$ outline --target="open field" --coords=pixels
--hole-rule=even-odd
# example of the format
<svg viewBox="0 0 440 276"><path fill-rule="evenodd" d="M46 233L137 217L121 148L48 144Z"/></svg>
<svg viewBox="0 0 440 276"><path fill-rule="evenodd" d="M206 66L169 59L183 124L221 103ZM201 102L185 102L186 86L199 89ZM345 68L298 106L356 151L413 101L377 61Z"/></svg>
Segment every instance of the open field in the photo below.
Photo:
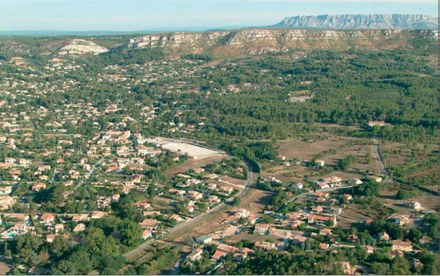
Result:
<svg viewBox="0 0 440 276"><path fill-rule="evenodd" d="M417 195L407 200L399 200L395 197L400 188L399 184L394 184L388 185L381 190L381 195L377 197L378 200L384 204L384 205L393 209L400 214L411 215L409 214L414 213L414 210L406 206L405 207L405 203L409 201L418 201L421 205L424 210L435 210L440 207L440 202L438 196L433 195L417 190Z"/></svg>
<svg viewBox="0 0 440 276"><path fill-rule="evenodd" d="M181 164L166 171L165 175L170 176L174 175L180 172L185 172L191 169L193 169L204 166L210 164L214 162L220 161L226 158L230 158L225 154L224 154L216 156L208 157L200 159L190 159Z"/></svg>
<svg viewBox="0 0 440 276"><path fill-rule="evenodd" d="M249 211L253 214L257 214L263 211L266 205L270 204L270 200L273 195L271 192L260 190L252 187L247 191L246 195L241 198L241 200L240 205L235 209L243 208L247 209Z"/></svg>
<svg viewBox="0 0 440 276"><path fill-rule="evenodd" d="M279 149L279 154L288 158L295 158L301 160L311 160L315 154L317 158L325 161L325 164L335 165L342 159L349 155L355 156L357 160L352 164L351 168L364 171L369 170L370 172L379 173L379 169L372 158L368 158L368 155L373 156L371 140L367 139L332 136L325 140L318 140L306 141L298 139L285 140L278 143ZM332 153L329 151L331 150L335 151Z"/></svg>
<svg viewBox="0 0 440 276"><path fill-rule="evenodd" d="M226 242L227 243L232 243L230 244L241 242L239 241L246 240L254 242L261 241L259 242L265 241L268 239L277 240L280 238L279 237L271 235L264 235L254 234L250 234L246 232L242 232L227 239Z"/></svg>
<svg viewBox="0 0 440 276"><path fill-rule="evenodd" d="M221 176L220 181L222 182L229 183L235 185L239 185L244 186L246 184L246 180L234 178L229 176Z"/></svg>
<svg viewBox="0 0 440 276"><path fill-rule="evenodd" d="M11 266L2 261L0 261L0 275L6 275L6 274L11 268Z"/></svg>
<svg viewBox="0 0 440 276"><path fill-rule="evenodd" d="M164 149L165 149L178 154L183 155L187 154L191 158L198 159L215 156L224 154L223 152L209 149L191 144L172 139L158 137L153 139L146 139L147 142L159 145Z"/></svg>
<svg viewBox="0 0 440 276"><path fill-rule="evenodd" d="M381 217L384 217L384 214L390 215L393 212L390 210L385 210L378 206L368 206L357 204L350 204L345 208L344 208L341 214L338 218L338 224L343 228L347 228L351 227L351 224L360 222L368 220L374 220Z"/></svg>

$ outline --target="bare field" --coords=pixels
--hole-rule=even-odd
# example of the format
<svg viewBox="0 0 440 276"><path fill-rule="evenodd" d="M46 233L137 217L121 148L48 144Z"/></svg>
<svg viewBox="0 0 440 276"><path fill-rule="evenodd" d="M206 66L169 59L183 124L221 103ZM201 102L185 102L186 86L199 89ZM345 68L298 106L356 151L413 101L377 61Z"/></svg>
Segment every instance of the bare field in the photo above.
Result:
<svg viewBox="0 0 440 276"><path fill-rule="evenodd" d="M324 156L317 158L324 160L326 164L335 165L342 159L349 155L354 155L358 160L352 164L351 168L365 171L369 170L370 172L379 173L379 169L373 160L372 143L370 139L352 138L334 136L324 140L303 141L299 139L287 140L279 142L279 154L288 158L296 158L300 160L311 160L314 155L320 154ZM330 153L329 150L333 150L337 153ZM371 156L368 163L368 155Z"/></svg>
<svg viewBox="0 0 440 276"><path fill-rule="evenodd" d="M428 193L420 191L419 190L418 195L407 200L399 200L395 198L396 195L400 188L401 187L397 184L393 185L389 185L383 188L380 196L376 198L385 205L393 209L400 214L404 214L409 215L414 212L414 210L405 206L405 203L412 201L418 201L421 205L424 210L435 210L439 208L440 204L438 196L432 195Z"/></svg>
<svg viewBox="0 0 440 276"><path fill-rule="evenodd" d="M220 161L226 158L231 158L225 154L224 154L222 155L221 155L209 157L198 159L190 159L179 165L175 167L168 170L165 174L167 176L171 176L176 174L180 172L185 172L191 169L193 169L204 166L210 164L214 162Z"/></svg>
<svg viewBox="0 0 440 276"><path fill-rule="evenodd" d="M246 184L246 180L239 179L228 176L221 176L221 181L229 183L236 185L240 185L244 186Z"/></svg>
<svg viewBox="0 0 440 276"><path fill-rule="evenodd" d="M8 273L9 271L11 268L12 267L8 264L2 261L0 261L0 275L6 275L7 271Z"/></svg>
<svg viewBox="0 0 440 276"><path fill-rule="evenodd" d="M378 209L373 206L369 206L365 207L364 205L356 204L350 204L345 208L344 208L341 214L338 219L338 223L341 227L346 228L351 227L351 224L360 222L368 220L374 220L381 216L379 212L385 211L382 209Z"/></svg>
<svg viewBox="0 0 440 276"><path fill-rule="evenodd" d="M250 234L246 232L242 232L227 239L226 242L227 243L232 244L237 243L243 240L246 240L254 242L260 241L259 242L265 241L268 239L277 240L281 239L279 237L271 235L264 235L254 234Z"/></svg>
<svg viewBox="0 0 440 276"><path fill-rule="evenodd" d="M262 212L264 209L266 205L270 204L271 197L274 195L270 192L257 189L250 187L246 194L246 195L241 198L241 200L240 204L237 209L240 208L244 208L248 210L253 214L257 214Z"/></svg>

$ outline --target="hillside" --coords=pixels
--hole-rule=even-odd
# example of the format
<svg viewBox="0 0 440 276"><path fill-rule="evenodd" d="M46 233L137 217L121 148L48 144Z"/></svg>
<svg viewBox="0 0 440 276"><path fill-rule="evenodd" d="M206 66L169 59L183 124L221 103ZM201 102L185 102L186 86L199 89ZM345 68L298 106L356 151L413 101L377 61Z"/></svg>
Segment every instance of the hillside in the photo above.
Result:
<svg viewBox="0 0 440 276"><path fill-rule="evenodd" d="M375 50L409 49L418 48L419 50L432 52L436 49L426 49L427 45L434 45L426 42L438 40L438 32L429 30L324 30L302 29L242 29L238 30L196 33L184 32L157 34L149 34L138 36L93 37L85 38L78 37L74 39L68 37L48 38L10 38L6 37L0 40L0 59L10 60L14 57L21 57L27 59L34 59L38 57L59 57L73 55L106 55L107 50L112 55L119 55L121 51L126 53L141 49L159 51L168 56L178 56L188 54L207 54L216 58L271 53L280 53L292 50L301 51L311 51L319 49L336 50L356 49Z"/></svg>
<svg viewBox="0 0 440 276"><path fill-rule="evenodd" d="M284 30L280 29L241 29L243 30L204 33L186 33L152 34L131 38L126 46L127 49L154 48L160 47L172 51L180 50L195 53L209 52L216 53L246 53L255 54L271 52L282 52L294 49L308 50L325 48L328 49L345 49L353 47L358 48L381 49L392 49L400 47L409 46L411 39L418 37L429 38L436 38L438 33L431 31L378 30L355 30L351 31L337 30L300 30L288 29Z"/></svg>
<svg viewBox="0 0 440 276"><path fill-rule="evenodd" d="M301 16L287 17L272 27L279 28L302 28L325 29L425 29L438 30L438 18L425 15L407 14L377 14L375 15L345 14L343 15L330 15L308 16Z"/></svg>

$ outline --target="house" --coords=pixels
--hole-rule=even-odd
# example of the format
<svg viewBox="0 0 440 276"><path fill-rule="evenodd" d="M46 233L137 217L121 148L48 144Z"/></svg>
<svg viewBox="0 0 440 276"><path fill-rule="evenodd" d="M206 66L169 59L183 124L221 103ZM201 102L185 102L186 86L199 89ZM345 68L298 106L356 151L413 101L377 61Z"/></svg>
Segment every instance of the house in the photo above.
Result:
<svg viewBox="0 0 440 276"><path fill-rule="evenodd" d="M50 234L46 235L46 240L48 243L52 243L54 240L56 236L55 234Z"/></svg>
<svg viewBox="0 0 440 276"><path fill-rule="evenodd" d="M298 235L294 235L294 236L290 238L291 242L294 244L302 244L306 242L307 241L307 237L302 236Z"/></svg>
<svg viewBox="0 0 440 276"><path fill-rule="evenodd" d="M217 245L217 250L219 250L223 251L227 253L232 252L232 253L239 252L239 248L238 248L234 246L229 245L221 243Z"/></svg>
<svg viewBox="0 0 440 276"><path fill-rule="evenodd" d="M431 242L432 240L429 236L423 235L421 239L418 241L422 244L427 244Z"/></svg>
<svg viewBox="0 0 440 276"><path fill-rule="evenodd" d="M340 262L339 265L340 263L343 273L349 275L353 275L355 274L355 270L356 270L354 266L353 268L349 262Z"/></svg>
<svg viewBox="0 0 440 276"><path fill-rule="evenodd" d="M187 193L187 197L195 200L198 200L203 198L203 194L199 192L195 191L188 191Z"/></svg>
<svg viewBox="0 0 440 276"><path fill-rule="evenodd" d="M152 233L149 229L145 229L142 233L142 239L146 240L147 239L152 237Z"/></svg>
<svg viewBox="0 0 440 276"><path fill-rule="evenodd" d="M90 219L88 215L89 214L78 214L80 215L75 215L72 217L72 221L76 222L83 221L89 221Z"/></svg>
<svg viewBox="0 0 440 276"><path fill-rule="evenodd" d="M195 168L194 171L196 174L199 174L205 171L205 169L204 168L198 167L199 168Z"/></svg>
<svg viewBox="0 0 440 276"><path fill-rule="evenodd" d="M299 218L301 217L299 216L301 216L299 212L291 212L287 214L286 217L291 220L295 220Z"/></svg>
<svg viewBox="0 0 440 276"><path fill-rule="evenodd" d="M322 228L321 230L320 228L319 234L323 236L332 235L331 229L327 228Z"/></svg>
<svg viewBox="0 0 440 276"><path fill-rule="evenodd" d="M329 189L331 188L329 184L330 183L324 182L318 182L317 185L318 185L320 189Z"/></svg>
<svg viewBox="0 0 440 276"><path fill-rule="evenodd" d="M266 235L268 232L270 225L268 224L255 224L254 233L256 233L262 235Z"/></svg>
<svg viewBox="0 0 440 276"><path fill-rule="evenodd" d="M257 249L264 250L276 250L277 247L276 246L274 243L267 242L265 241L261 242L257 241L255 244L255 246Z"/></svg>
<svg viewBox="0 0 440 276"><path fill-rule="evenodd" d="M358 241L359 237L355 234L349 234L348 236L348 240L354 243Z"/></svg>
<svg viewBox="0 0 440 276"><path fill-rule="evenodd" d="M297 189L303 189L304 188L304 184L300 182L296 182L298 183L294 183L292 186L292 188Z"/></svg>
<svg viewBox="0 0 440 276"><path fill-rule="evenodd" d="M258 218L256 215L251 215L253 214L249 215L248 219L249 223L253 225L254 224L255 224Z"/></svg>
<svg viewBox="0 0 440 276"><path fill-rule="evenodd" d="M368 125L371 127L377 126L381 126L380 127L389 125L391 124L384 122L386 121L369 121Z"/></svg>
<svg viewBox="0 0 440 276"><path fill-rule="evenodd" d="M337 223L337 221L336 216L330 216L318 215L310 214L308 217L308 223L314 223L320 225L327 225L327 224L330 220L333 224L334 227Z"/></svg>
<svg viewBox="0 0 440 276"><path fill-rule="evenodd" d="M0 210L7 210L15 203L15 199L13 197L9 196L0 196Z"/></svg>
<svg viewBox="0 0 440 276"><path fill-rule="evenodd" d="M172 188L168 190L169 193L179 195L177 196L182 196L186 194L186 191L182 190L179 190L177 189Z"/></svg>
<svg viewBox="0 0 440 276"><path fill-rule="evenodd" d="M419 210L423 209L421 205L418 201L412 201L408 203L409 208L411 208L415 210L415 211L419 211Z"/></svg>
<svg viewBox="0 0 440 276"><path fill-rule="evenodd" d="M78 224L78 226L77 224L73 230L73 232L81 232L85 230L86 228L85 224L81 223Z"/></svg>
<svg viewBox="0 0 440 276"><path fill-rule="evenodd" d="M208 183L207 185L208 189L212 190L216 190L217 189L217 185L214 183Z"/></svg>
<svg viewBox="0 0 440 276"><path fill-rule="evenodd" d="M378 235L378 239L381 240L389 241L390 240L390 236L385 232L380 232Z"/></svg>
<svg viewBox="0 0 440 276"><path fill-rule="evenodd" d="M191 252L187 257L187 258L193 262L201 259L202 258L203 248L197 248Z"/></svg>
<svg viewBox="0 0 440 276"><path fill-rule="evenodd" d="M221 202L220 198L217 197L219 196L214 195L210 195L212 196L209 196L208 200L210 204L217 204Z"/></svg>
<svg viewBox="0 0 440 276"><path fill-rule="evenodd" d="M388 220L398 224L401 226L403 226L410 223L411 221L410 217L407 215L403 215L395 214L390 217L389 218Z"/></svg>
<svg viewBox="0 0 440 276"><path fill-rule="evenodd" d="M184 221L184 219L178 215L177 214L173 214L169 216L170 221L172 219L178 222L180 222Z"/></svg>
<svg viewBox="0 0 440 276"><path fill-rule="evenodd" d="M32 186L32 191L33 191L37 192L43 189L46 189L46 183L40 182L41 183L37 183Z"/></svg>
<svg viewBox="0 0 440 276"><path fill-rule="evenodd" d="M137 204L136 202L136 207L143 210L150 209L152 208L150 204L146 202L138 202Z"/></svg>
<svg viewBox="0 0 440 276"><path fill-rule="evenodd" d="M54 222L55 218L55 216L54 215L49 213L44 213L46 214L43 214L40 218L41 221L45 223L50 223Z"/></svg>
<svg viewBox="0 0 440 276"><path fill-rule="evenodd" d="M239 219L240 218L245 218L249 217L250 213L248 210L244 209L240 209L235 213L235 217Z"/></svg>
<svg viewBox="0 0 440 276"><path fill-rule="evenodd" d="M62 224L57 224L54 226L54 230L56 234L57 233L64 230L64 225Z"/></svg>
<svg viewBox="0 0 440 276"><path fill-rule="evenodd" d="M209 174L205 176L207 178L213 180L218 178L219 176L216 174Z"/></svg>
<svg viewBox="0 0 440 276"><path fill-rule="evenodd" d="M214 261L218 261L219 260L227 255L227 252L222 251L220 250L216 250L211 259Z"/></svg>
<svg viewBox="0 0 440 276"><path fill-rule="evenodd" d="M323 160L315 160L315 163L317 166L324 167L325 163L325 161Z"/></svg>
<svg viewBox="0 0 440 276"><path fill-rule="evenodd" d="M105 212L99 211L95 211L93 212L92 213L91 218L94 219L99 219L104 217L108 214Z"/></svg>
<svg viewBox="0 0 440 276"><path fill-rule="evenodd" d="M8 195L12 193L12 186L3 186L5 187L0 187L0 196Z"/></svg>
<svg viewBox="0 0 440 276"><path fill-rule="evenodd" d="M201 243L208 244L212 242L212 236L210 235L203 235L201 236L200 236L195 239L197 243Z"/></svg>
<svg viewBox="0 0 440 276"><path fill-rule="evenodd" d="M393 240L392 243L392 251L400 251L409 252L413 251L412 244L412 243L413 242L409 241Z"/></svg>
<svg viewBox="0 0 440 276"><path fill-rule="evenodd" d="M160 221L153 219L145 219L141 222L139 222L139 225L143 228L144 228L148 229L152 231L156 229L160 223Z"/></svg>
<svg viewBox="0 0 440 276"><path fill-rule="evenodd" d="M228 186L221 186L220 189L221 192L227 195L231 194L233 192L233 188Z"/></svg>
<svg viewBox="0 0 440 276"><path fill-rule="evenodd" d="M362 247L367 251L368 254L374 253L375 249L375 248L374 246L370 246L366 245Z"/></svg>
<svg viewBox="0 0 440 276"><path fill-rule="evenodd" d="M329 249L330 245L329 244L321 243L320 242L319 246L322 250L326 250Z"/></svg>
<svg viewBox="0 0 440 276"><path fill-rule="evenodd" d="M304 224L304 221L300 220L293 220L291 226L292 229L296 229L297 228L303 224Z"/></svg>
<svg viewBox="0 0 440 276"><path fill-rule="evenodd" d="M353 200L353 198L351 194L344 194L343 197L348 201Z"/></svg>
<svg viewBox="0 0 440 276"><path fill-rule="evenodd" d="M189 213L193 213L195 210L195 206L191 204L192 205L189 205L185 206L185 208Z"/></svg>
<svg viewBox="0 0 440 276"><path fill-rule="evenodd" d="M323 207L319 205L317 206L313 206L312 208L312 212L316 213L320 213L323 212Z"/></svg>

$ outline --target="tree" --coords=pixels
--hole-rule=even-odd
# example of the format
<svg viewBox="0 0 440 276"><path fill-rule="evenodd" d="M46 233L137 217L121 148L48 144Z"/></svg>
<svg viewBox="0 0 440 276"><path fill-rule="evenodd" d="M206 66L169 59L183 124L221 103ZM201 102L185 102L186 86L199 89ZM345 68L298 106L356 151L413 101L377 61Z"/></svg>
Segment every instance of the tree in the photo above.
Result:
<svg viewBox="0 0 440 276"><path fill-rule="evenodd" d="M391 274L398 275L404 275L411 274L409 267L408 261L404 258L399 256L396 256L392 261L390 269Z"/></svg>
<svg viewBox="0 0 440 276"><path fill-rule="evenodd" d="M232 204L234 206L239 206L241 201L242 200L238 197L234 197Z"/></svg>
<svg viewBox="0 0 440 276"><path fill-rule="evenodd" d="M124 223L121 224L119 228L119 233L121 236L121 241L124 245L131 246L135 245L136 244L140 241L142 230L141 226L135 222L134 222L130 220L124 220Z"/></svg>
<svg viewBox="0 0 440 276"><path fill-rule="evenodd" d="M50 253L51 253L58 257L65 253L65 251L69 248L70 244L70 242L62 236L58 235L59 236L56 236L52 243L49 245L49 249Z"/></svg>

